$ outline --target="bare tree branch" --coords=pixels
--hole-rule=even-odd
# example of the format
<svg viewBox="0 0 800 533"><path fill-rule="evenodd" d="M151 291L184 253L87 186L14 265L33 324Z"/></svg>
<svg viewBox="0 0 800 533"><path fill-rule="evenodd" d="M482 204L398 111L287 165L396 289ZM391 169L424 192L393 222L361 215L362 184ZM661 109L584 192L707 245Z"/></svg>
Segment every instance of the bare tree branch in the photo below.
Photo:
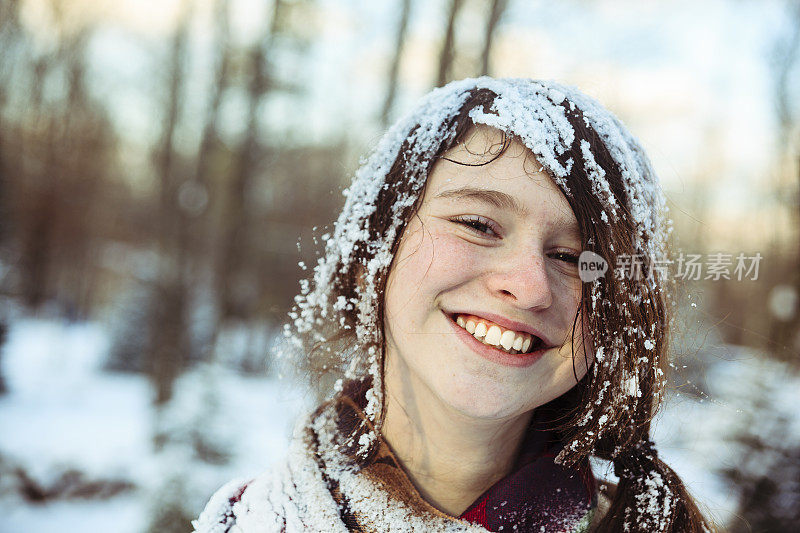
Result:
<svg viewBox="0 0 800 533"><path fill-rule="evenodd" d="M463 4L463 0L451 0L448 16L448 21L443 44L440 55L439 66L436 84L438 87L446 84L450 77L454 55L454 51L455 23L459 12Z"/></svg>
<svg viewBox="0 0 800 533"><path fill-rule="evenodd" d="M212 148L218 137L217 133L222 97L227 88L230 71L230 54L229 0L215 0L214 48L218 55L213 87L206 114L203 132L198 152L195 179L199 185L207 188L209 158Z"/></svg>
<svg viewBox="0 0 800 533"><path fill-rule="evenodd" d="M490 71L490 57L496 28L508 4L508 0L492 0L489 16L486 27L484 45L482 53L481 66L481 75L489 75Z"/></svg>
<svg viewBox="0 0 800 533"><path fill-rule="evenodd" d="M396 97L399 69L406 37L407 30L411 9L411 0L402 0L400 20L397 31L395 45L395 54L390 69L388 80L387 93L381 115L381 123L384 128L388 125L390 114Z"/></svg>

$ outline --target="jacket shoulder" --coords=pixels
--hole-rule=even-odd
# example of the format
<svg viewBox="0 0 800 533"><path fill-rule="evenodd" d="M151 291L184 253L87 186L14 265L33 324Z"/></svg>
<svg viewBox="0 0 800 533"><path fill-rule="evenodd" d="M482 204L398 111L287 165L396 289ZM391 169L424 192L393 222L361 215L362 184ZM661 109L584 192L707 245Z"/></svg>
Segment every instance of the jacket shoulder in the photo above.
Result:
<svg viewBox="0 0 800 533"><path fill-rule="evenodd" d="M324 497L311 498L322 490L330 502L334 502L324 483L312 483L302 475L308 471L305 464L292 465L288 460L275 464L254 478L233 480L222 486L211 498L197 520L192 522L195 533L259 533L317 531L334 531L329 527L309 527L307 523L315 523L317 515L321 514L321 507Z"/></svg>
<svg viewBox="0 0 800 533"><path fill-rule="evenodd" d="M249 484L254 480L251 479L235 479L225 484L214 493L197 519L192 522L195 533L229 533L235 525L237 516L236 508Z"/></svg>

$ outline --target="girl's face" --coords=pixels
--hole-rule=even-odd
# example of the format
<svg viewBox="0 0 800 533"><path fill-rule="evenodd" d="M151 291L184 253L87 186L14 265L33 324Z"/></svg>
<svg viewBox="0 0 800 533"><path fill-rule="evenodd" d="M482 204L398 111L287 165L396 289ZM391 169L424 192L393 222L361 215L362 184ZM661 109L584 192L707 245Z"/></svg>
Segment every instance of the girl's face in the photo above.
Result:
<svg viewBox="0 0 800 533"><path fill-rule="evenodd" d="M557 397L574 386L587 370L583 356L572 358L572 326L580 303L581 285L576 264L582 246L577 221L565 197L524 146L516 141L496 160L482 166L466 166L491 159L485 153L502 142L501 132L481 125L471 132L467 141L444 154L454 162L441 158L433 167L417 215L406 225L388 278L385 305L386 361L385 379L388 394L412 395L415 401L436 401L470 418L503 419L519 416ZM576 325L575 354L582 354L581 321Z"/></svg>

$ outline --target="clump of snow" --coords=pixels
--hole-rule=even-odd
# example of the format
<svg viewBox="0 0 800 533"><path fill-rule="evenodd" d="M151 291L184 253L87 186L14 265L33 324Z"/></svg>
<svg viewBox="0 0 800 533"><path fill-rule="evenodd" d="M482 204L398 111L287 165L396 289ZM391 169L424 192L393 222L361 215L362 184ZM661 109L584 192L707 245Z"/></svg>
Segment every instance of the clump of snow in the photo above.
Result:
<svg viewBox="0 0 800 533"><path fill-rule="evenodd" d="M604 359L605 355L604 354L604 347L601 346L597 348L595 355L595 360L600 363L602 363Z"/></svg>
<svg viewBox="0 0 800 533"><path fill-rule="evenodd" d="M586 174L590 181L592 186L593 193L607 204L615 221L617 218L618 203L610 188L606 175L606 171L597 163L591 149L590 143L583 138L580 142L581 153L584 159L584 163ZM601 212L604 222L608 222L606 211Z"/></svg>
<svg viewBox="0 0 800 533"><path fill-rule="evenodd" d="M672 491L664 481L660 473L656 472L649 472L636 482L644 487L634 497L636 507L626 507L625 514L624 531L630 531L633 523L637 530L651 531L655 533L666 531L672 521L672 515L676 502Z"/></svg>
<svg viewBox="0 0 800 533"><path fill-rule="evenodd" d="M639 387L638 383L638 379L634 376L630 376L623 381L623 389L625 393L629 396L641 397L642 393Z"/></svg>

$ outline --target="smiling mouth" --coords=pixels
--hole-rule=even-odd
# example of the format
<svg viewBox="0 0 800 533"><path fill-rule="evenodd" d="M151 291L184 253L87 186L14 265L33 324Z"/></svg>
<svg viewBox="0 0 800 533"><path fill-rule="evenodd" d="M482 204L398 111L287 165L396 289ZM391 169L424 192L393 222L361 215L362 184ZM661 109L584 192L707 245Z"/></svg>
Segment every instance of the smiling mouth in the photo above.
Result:
<svg viewBox="0 0 800 533"><path fill-rule="evenodd" d="M504 328L486 319L472 315L456 314L451 316L454 322L473 336L476 340L506 353L514 355L518 354L522 355L532 353L546 347L544 341L540 338L525 332L520 332Z"/></svg>

